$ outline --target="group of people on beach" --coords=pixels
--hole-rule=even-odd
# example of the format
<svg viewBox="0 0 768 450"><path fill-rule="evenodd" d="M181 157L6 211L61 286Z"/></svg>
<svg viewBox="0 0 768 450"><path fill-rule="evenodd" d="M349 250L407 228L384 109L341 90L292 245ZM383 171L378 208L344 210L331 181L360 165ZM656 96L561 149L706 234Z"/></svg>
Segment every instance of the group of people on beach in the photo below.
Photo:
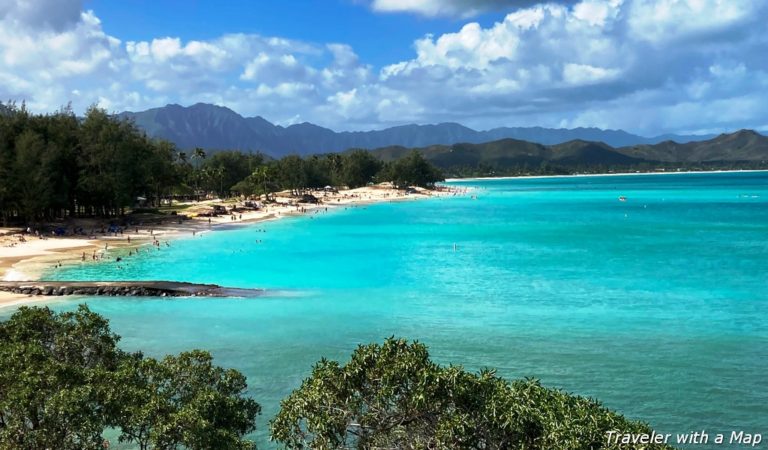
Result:
<svg viewBox="0 0 768 450"><path fill-rule="evenodd" d="M129 247L127 254L119 256L110 257L110 242L104 242L103 250L95 250L89 255L84 251L79 259L83 263L90 259L92 261L113 260L118 263L117 268L122 269L122 263L125 259L139 254L140 249L134 241L147 233L151 239L152 246L157 250L172 245L167 241L161 242L155 234L155 229L149 226L144 228L143 223L124 225L102 223L90 228L90 234L82 226L60 227L51 232L51 236L66 236L89 235L93 239L98 239L96 235L101 234L105 239L118 240L123 236ZM284 212L293 210L294 215L312 213L312 216L329 212L328 201L335 200L340 203L345 200L350 200L349 204L343 203L344 209L359 207L355 204L359 201L401 197L397 194L392 192L383 192L379 195L375 195L368 192L358 193L345 193L333 198L328 198L328 193L324 191L323 195L317 194L321 198L313 205L306 205L296 200L285 203L277 203L271 206L278 206L272 210L279 216ZM33 235L41 239L46 239L46 233L28 227L18 234L18 238L10 242L6 237L3 243L5 247L12 247L28 241L27 236ZM463 188L445 188L442 193L455 196L466 194L469 189ZM241 212L233 208L229 212L230 221L242 221L244 216ZM62 261L58 260L53 268L59 268L63 266ZM198 230L193 228L191 232L193 237L198 236ZM270 208L264 204L260 209L266 213ZM212 226L211 217L207 217L208 227ZM266 229L258 229L257 232L266 232ZM261 244L263 240L259 239L255 242ZM280 206L287 207L282 212Z"/></svg>

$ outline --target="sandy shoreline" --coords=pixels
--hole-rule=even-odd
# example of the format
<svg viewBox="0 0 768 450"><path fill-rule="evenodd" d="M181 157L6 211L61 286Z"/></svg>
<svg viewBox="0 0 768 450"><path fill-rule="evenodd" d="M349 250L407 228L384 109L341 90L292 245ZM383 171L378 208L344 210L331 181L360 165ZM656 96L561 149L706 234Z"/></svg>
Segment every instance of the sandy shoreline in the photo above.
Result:
<svg viewBox="0 0 768 450"><path fill-rule="evenodd" d="M493 177L457 178L450 178L445 180L446 184L452 182L501 180L518 179L536 179L590 177L634 176L653 175L673 175L696 174L736 173L755 173L768 172L768 170L752 169L754 170L727 170L705 171L680 171L658 172L634 172L612 173L590 174L556 175L525 175L515 176Z"/></svg>
<svg viewBox="0 0 768 450"><path fill-rule="evenodd" d="M213 217L193 217L180 223L168 215L169 223L126 228L122 234L110 233L87 237L51 237L43 239L27 235L24 242L19 241L20 234L8 234L11 230L0 230L7 234L0 237L0 280L11 281L38 281L44 272L59 265L63 266L94 263L104 258L110 259L109 252L115 249L131 249L193 235L287 217L308 214L321 210L392 201L416 200L438 196L455 195L455 191L445 189L433 191L418 189L410 194L382 185L378 185L336 192L312 191L313 195L319 199L319 204L296 203L296 199L285 194L277 196L276 202L254 211L245 211ZM52 301L43 297L32 297L15 294L0 292L0 308L40 301ZM208 201L195 204L188 212L201 211L212 208L213 204L235 205L243 202L227 201Z"/></svg>

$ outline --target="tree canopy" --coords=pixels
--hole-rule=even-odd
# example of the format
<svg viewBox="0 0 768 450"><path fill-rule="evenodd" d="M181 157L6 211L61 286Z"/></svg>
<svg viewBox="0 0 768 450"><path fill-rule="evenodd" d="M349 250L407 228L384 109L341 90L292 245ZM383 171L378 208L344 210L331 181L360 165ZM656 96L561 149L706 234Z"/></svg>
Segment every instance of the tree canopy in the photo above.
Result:
<svg viewBox="0 0 768 450"><path fill-rule="evenodd" d="M426 187L426 188L433 187L436 182L445 180L440 170L431 165L418 151L414 150L406 156L388 164L383 170L382 177L399 187L415 186Z"/></svg>
<svg viewBox="0 0 768 450"><path fill-rule="evenodd" d="M106 320L82 307L78 311L56 314L46 308L21 308L10 320L0 325L0 449L100 449L102 444L101 434L110 419L102 412L105 404L104 375L117 368L121 355L116 345L119 338L110 331Z"/></svg>
<svg viewBox="0 0 768 450"><path fill-rule="evenodd" d="M192 450L229 449L252 449L254 444L243 436L255 430L255 418L260 412L260 406L246 395L246 378L237 371L214 366L210 353L199 351L186 352L159 360L121 351L117 346L120 337L111 332L106 319L81 306L75 312L56 313L47 308L21 308L7 321L0 324L0 449L42 450L47 449L74 450L103 449L105 428L114 428L120 432L119 441L133 443L143 450L172 450L181 447Z"/></svg>
<svg viewBox="0 0 768 450"><path fill-rule="evenodd" d="M391 448L400 449L551 449L574 450L619 449L607 444L606 433L611 430L639 433L651 433L646 424L631 421L601 406L599 402L544 387L536 380L527 379L509 382L486 370L473 374L455 366L443 367L431 362L427 348L422 344L391 338L381 344L360 345L346 365L323 359L314 366L311 376L295 391L281 403L281 409L270 425L273 439L291 449ZM665 449L665 446L646 446L645 449Z"/></svg>

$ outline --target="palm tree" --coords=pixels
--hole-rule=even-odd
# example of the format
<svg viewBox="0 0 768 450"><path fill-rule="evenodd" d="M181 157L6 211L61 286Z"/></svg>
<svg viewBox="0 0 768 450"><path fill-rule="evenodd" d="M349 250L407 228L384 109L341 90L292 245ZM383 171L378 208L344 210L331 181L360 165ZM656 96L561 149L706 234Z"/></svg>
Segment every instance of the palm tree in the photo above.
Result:
<svg viewBox="0 0 768 450"><path fill-rule="evenodd" d="M220 187L219 192L219 196L222 200L224 198L223 181L223 179L225 171L223 166L218 166L213 170L213 174L219 178Z"/></svg>
<svg viewBox="0 0 768 450"><path fill-rule="evenodd" d="M262 187L267 200L269 200L269 193L267 189L267 183L269 176L269 168L265 165L260 165L253 174L256 178L260 179L262 183Z"/></svg>
<svg viewBox="0 0 768 450"><path fill-rule="evenodd" d="M201 161L206 159L206 153L202 148L198 147L194 149L192 156L193 161L196 161L196 169L200 168Z"/></svg>
<svg viewBox="0 0 768 450"><path fill-rule="evenodd" d="M200 175L199 173L202 160L205 160L206 156L206 152L202 148L198 147L194 149L192 155L192 159L195 163L195 168L196 176L194 177L196 182L195 193L197 197L197 201L199 201L199 183Z"/></svg>
<svg viewBox="0 0 768 450"><path fill-rule="evenodd" d="M342 156L336 153L332 153L327 156L330 161L331 165L331 179L333 184L340 184L340 174L343 164L343 160Z"/></svg>

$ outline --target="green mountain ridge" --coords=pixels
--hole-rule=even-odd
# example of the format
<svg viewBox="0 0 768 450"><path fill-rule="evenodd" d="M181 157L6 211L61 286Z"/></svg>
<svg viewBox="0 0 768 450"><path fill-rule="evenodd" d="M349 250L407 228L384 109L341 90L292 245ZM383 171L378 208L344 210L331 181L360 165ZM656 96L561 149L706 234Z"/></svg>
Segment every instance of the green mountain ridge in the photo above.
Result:
<svg viewBox="0 0 768 450"><path fill-rule="evenodd" d="M653 145L642 145L616 149L625 155L653 161L666 162L703 162L726 161L759 161L768 159L768 138L752 130L742 130L729 134L722 134L713 139L699 142L679 143L672 141L667 141Z"/></svg>
<svg viewBox="0 0 768 450"><path fill-rule="evenodd" d="M572 169L577 167L592 168L599 166L624 167L642 166L693 165L768 165L768 138L751 130L742 130L731 134L723 134L710 140L680 144L673 141L666 141L652 145L640 145L616 148L602 142L574 140L554 145L545 145L514 139L503 139L480 144L464 143L452 145L435 145L418 148L409 148L401 146L390 146L372 150L377 157L384 161L397 159L414 150L418 151L431 163L449 173L459 168L483 168L495 170L503 170L515 168L537 168L547 164Z"/></svg>

